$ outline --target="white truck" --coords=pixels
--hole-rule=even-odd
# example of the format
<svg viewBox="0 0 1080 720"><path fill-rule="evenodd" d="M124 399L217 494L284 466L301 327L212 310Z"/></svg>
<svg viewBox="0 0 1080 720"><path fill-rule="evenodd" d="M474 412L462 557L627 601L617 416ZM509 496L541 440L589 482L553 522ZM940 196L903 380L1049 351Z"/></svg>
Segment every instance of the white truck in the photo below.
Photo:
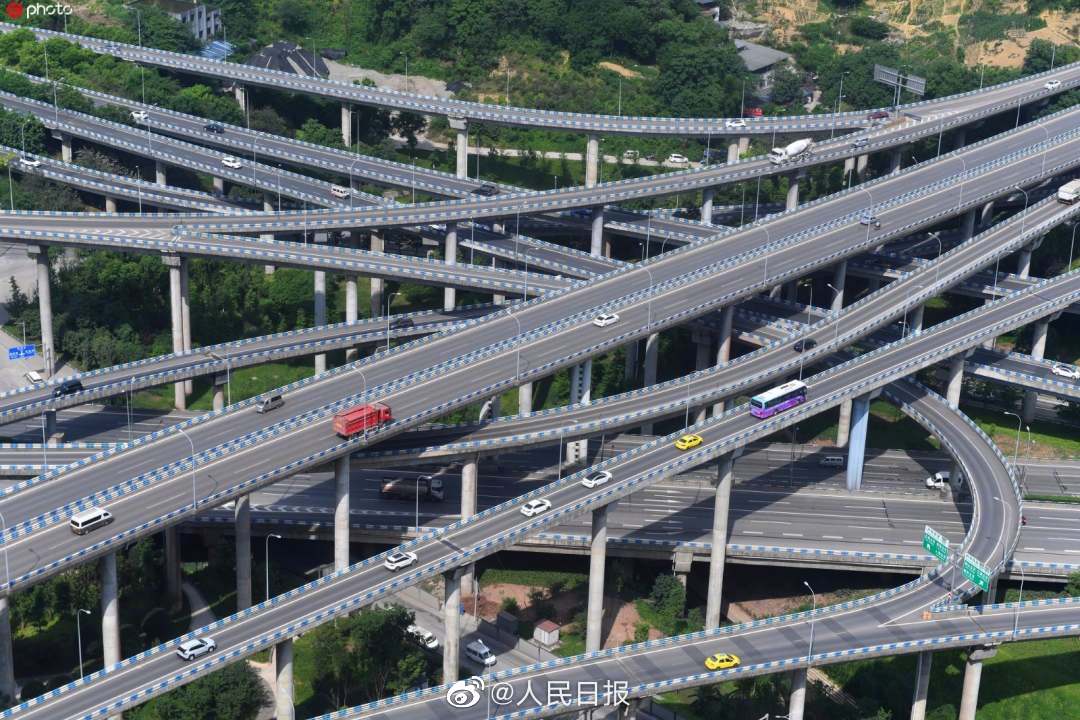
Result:
<svg viewBox="0 0 1080 720"><path fill-rule="evenodd" d="M1065 204L1072 204L1080 200L1080 179L1076 179L1068 182L1060 187L1057 194L1058 201Z"/></svg>
<svg viewBox="0 0 1080 720"><path fill-rule="evenodd" d="M805 154L811 152L814 142L809 138L804 138L795 141L781 148L773 148L770 152L768 156L771 163L779 165L789 162Z"/></svg>

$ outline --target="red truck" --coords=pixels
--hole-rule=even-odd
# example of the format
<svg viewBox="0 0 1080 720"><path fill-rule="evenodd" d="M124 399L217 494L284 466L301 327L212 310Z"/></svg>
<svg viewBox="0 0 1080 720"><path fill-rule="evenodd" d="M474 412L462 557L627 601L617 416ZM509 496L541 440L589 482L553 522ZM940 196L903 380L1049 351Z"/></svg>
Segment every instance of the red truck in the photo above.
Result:
<svg viewBox="0 0 1080 720"><path fill-rule="evenodd" d="M358 406L341 411L333 417L333 428L342 437L351 437L362 431L379 426L391 420L391 411L389 407L381 403L372 403Z"/></svg>

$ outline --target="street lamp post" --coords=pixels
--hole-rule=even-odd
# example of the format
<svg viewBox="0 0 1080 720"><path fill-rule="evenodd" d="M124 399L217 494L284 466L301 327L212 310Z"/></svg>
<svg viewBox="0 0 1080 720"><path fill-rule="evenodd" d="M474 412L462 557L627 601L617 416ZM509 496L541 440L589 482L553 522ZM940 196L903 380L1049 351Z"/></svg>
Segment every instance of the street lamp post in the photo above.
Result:
<svg viewBox="0 0 1080 720"><path fill-rule="evenodd" d="M807 581L803 581L804 586L811 592L813 605L810 629L810 636L808 658L808 665L813 655L813 649L815 622L812 614L816 612L816 594Z"/></svg>
<svg viewBox="0 0 1080 720"><path fill-rule="evenodd" d="M1013 464L1014 470L1018 470L1017 464L1019 443L1022 427L1022 418L1016 413L1008 411L1004 411L1004 414L1016 417L1018 422L1014 451Z"/></svg>
<svg viewBox="0 0 1080 720"><path fill-rule="evenodd" d="M843 95L843 87L844 77L851 72L849 71L843 71L840 77L839 90L834 115L838 116ZM834 121L830 129L830 141L834 136L836 123L838 118L834 117Z"/></svg>
<svg viewBox="0 0 1080 720"><path fill-rule="evenodd" d="M264 540L264 557L265 579L265 599L270 600L269 570L269 541L271 538L278 539L282 539L281 535L274 533L269 533Z"/></svg>
<svg viewBox="0 0 1080 720"><path fill-rule="evenodd" d="M420 531L419 520L419 483L420 475L416 475L415 480L415 508L414 525L416 534L419 535Z"/></svg>
<svg viewBox="0 0 1080 720"><path fill-rule="evenodd" d="M84 614L91 615L90 611L85 609L80 608L75 612L77 623L78 662L79 665L80 679L84 679L83 660L81 634L81 615Z"/></svg>
<svg viewBox="0 0 1080 720"><path fill-rule="evenodd" d="M1073 253L1075 241L1076 231L1077 227L1080 226L1080 221L1074 221L1070 244L1069 259L1066 271L1067 272L1071 269L1073 258Z"/></svg>
<svg viewBox="0 0 1080 720"><path fill-rule="evenodd" d="M1015 611L1015 615L1013 633L1014 640L1018 631L1019 611L1021 603L1022 605L1023 589L1025 575L1022 564L1018 564L1021 574L1021 581L1019 593L1019 599Z"/></svg>
<svg viewBox="0 0 1080 720"><path fill-rule="evenodd" d="M1028 212L1028 207L1029 201L1028 192L1019 186L1017 186L1017 190L1023 193L1025 197L1025 204L1022 216L1021 231L1021 235L1023 235L1026 224L1026 216Z"/></svg>
<svg viewBox="0 0 1080 720"><path fill-rule="evenodd" d="M3 547L4 551L5 577L5 591L10 592L10 573L8 561L8 546L6 540ZM3 535L6 536L6 520L1 512L0 515L0 529L2 529Z"/></svg>
<svg viewBox="0 0 1080 720"><path fill-rule="evenodd" d="M191 438L179 425L176 430L187 439L191 447L192 480L193 510L197 509L196 481L195 460L195 451L194 444Z"/></svg>
<svg viewBox="0 0 1080 720"><path fill-rule="evenodd" d="M390 308L393 296L401 294L400 291L388 294L386 305L387 328L386 351L389 352L390 348L390 335L391 329Z"/></svg>

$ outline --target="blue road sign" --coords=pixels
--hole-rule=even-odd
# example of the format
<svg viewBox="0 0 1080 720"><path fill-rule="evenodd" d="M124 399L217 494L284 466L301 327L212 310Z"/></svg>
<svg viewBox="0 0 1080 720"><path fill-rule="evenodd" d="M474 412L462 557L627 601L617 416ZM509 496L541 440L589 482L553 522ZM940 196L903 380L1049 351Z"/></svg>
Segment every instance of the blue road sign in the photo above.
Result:
<svg viewBox="0 0 1080 720"><path fill-rule="evenodd" d="M29 358L35 357L36 353L35 345L30 344L12 347L8 351L8 356L9 360Z"/></svg>

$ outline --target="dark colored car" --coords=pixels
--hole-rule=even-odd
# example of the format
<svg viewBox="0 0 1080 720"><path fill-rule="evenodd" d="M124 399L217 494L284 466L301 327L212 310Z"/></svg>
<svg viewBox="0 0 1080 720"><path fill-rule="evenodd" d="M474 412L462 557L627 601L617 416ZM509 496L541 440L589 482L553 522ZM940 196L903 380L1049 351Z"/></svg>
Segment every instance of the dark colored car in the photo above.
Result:
<svg viewBox="0 0 1080 720"><path fill-rule="evenodd" d="M867 115L867 119L872 120L881 120L890 118L890 113L884 110L880 110L872 112Z"/></svg>
<svg viewBox="0 0 1080 720"><path fill-rule="evenodd" d="M817 342L813 339L800 339L793 345L793 349L797 352L801 353L812 349L817 346Z"/></svg>
<svg viewBox="0 0 1080 720"><path fill-rule="evenodd" d="M485 183L472 190L472 194L488 197L496 195L499 193L498 187L491 183Z"/></svg>
<svg viewBox="0 0 1080 720"><path fill-rule="evenodd" d="M225 129L223 124L216 122L212 122L205 125L204 128L206 131L218 134L225 134Z"/></svg>
<svg viewBox="0 0 1080 720"><path fill-rule="evenodd" d="M76 379L64 380L60 385L55 388L53 392L53 397L57 398L77 393L83 391L83 386L80 380Z"/></svg>
<svg viewBox="0 0 1080 720"><path fill-rule="evenodd" d="M411 318L397 318L391 322L391 329L399 329L410 328L415 324Z"/></svg>

